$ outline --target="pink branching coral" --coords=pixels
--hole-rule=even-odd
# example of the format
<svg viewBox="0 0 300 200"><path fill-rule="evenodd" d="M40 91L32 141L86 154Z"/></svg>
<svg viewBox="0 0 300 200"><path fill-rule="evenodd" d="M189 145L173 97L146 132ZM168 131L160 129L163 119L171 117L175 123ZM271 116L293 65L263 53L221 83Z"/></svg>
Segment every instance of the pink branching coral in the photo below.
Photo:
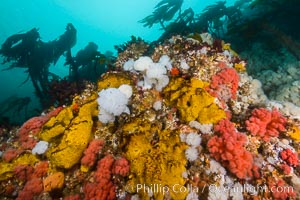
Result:
<svg viewBox="0 0 300 200"><path fill-rule="evenodd" d="M237 132L232 122L231 123L228 119L224 119L219 122L219 124L215 126L215 131L219 133L219 136L214 136L209 140L207 145L210 153L212 157L221 162L225 167L229 169L230 172L234 174L239 178L244 179L248 177L252 177L253 175L252 168L253 170L253 157L251 153L245 149L246 137L244 134Z"/></svg>
<svg viewBox="0 0 300 200"><path fill-rule="evenodd" d="M249 132L254 136L258 136L267 142L270 140L270 137L276 137L280 134L279 133L286 130L285 126L287 121L285 117L284 117L275 109L271 111L268 110L264 108L260 108L252 111L252 116L246 122L246 127Z"/></svg>
<svg viewBox="0 0 300 200"><path fill-rule="evenodd" d="M100 200L109 200L116 199L116 195L115 191L116 187L113 183L111 179L113 174L112 173L113 166L114 162L114 157L113 159L112 155L109 154L105 156L105 157L98 161L97 168L97 169L94 175L95 182L93 183L88 183L84 186L85 200L95 199Z"/></svg>
<svg viewBox="0 0 300 200"><path fill-rule="evenodd" d="M292 152L292 150L288 149L284 149L284 150L280 152L280 156L288 165L296 167L297 165L298 167L298 162L299 162L297 153L296 152Z"/></svg>
<svg viewBox="0 0 300 200"><path fill-rule="evenodd" d="M125 177L127 174L128 176L128 174L130 170L130 166L128 161L124 158L120 158L116 160L114 164L113 173L116 174L120 175Z"/></svg>
<svg viewBox="0 0 300 200"><path fill-rule="evenodd" d="M226 102L231 98L235 100L238 87L239 80L239 76L235 69L226 67L212 77L212 79L210 87L211 88L210 92L213 96L217 97L225 102Z"/></svg>
<svg viewBox="0 0 300 200"><path fill-rule="evenodd" d="M45 115L37 117L34 117L25 122L19 130L18 134L19 136L19 140L23 149L31 149L36 145L37 141L32 137L29 136L32 135L36 135L40 131L42 127L51 117L55 116L64 108L60 107L56 108L56 109Z"/></svg>
<svg viewBox="0 0 300 200"><path fill-rule="evenodd" d="M84 152L84 155L82 159L81 160L81 164L88 167L92 167L95 163L96 162L97 154L102 148L104 143L103 140L95 139L91 141L88 147Z"/></svg>

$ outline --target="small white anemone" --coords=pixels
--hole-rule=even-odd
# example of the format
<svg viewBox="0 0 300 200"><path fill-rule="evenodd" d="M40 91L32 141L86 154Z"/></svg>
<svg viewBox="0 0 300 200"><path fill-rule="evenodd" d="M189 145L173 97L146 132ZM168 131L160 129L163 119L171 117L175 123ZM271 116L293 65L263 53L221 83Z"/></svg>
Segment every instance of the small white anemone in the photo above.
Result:
<svg viewBox="0 0 300 200"><path fill-rule="evenodd" d="M32 154L36 155L36 154L40 155L45 153L47 151L49 144L48 142L44 141L39 141L32 150Z"/></svg>
<svg viewBox="0 0 300 200"><path fill-rule="evenodd" d="M97 100L99 108L99 113L98 117L101 122L104 123L112 122L115 120L115 116L118 116L124 113L130 114L130 110L127 106L129 99L132 95L132 89L130 85L124 85L126 84L122 85L117 89L118 88L110 88L101 90L98 94L99 94L99 98Z"/></svg>
<svg viewBox="0 0 300 200"><path fill-rule="evenodd" d="M150 67L153 63L152 59L150 57L146 56L143 56L141 57L134 62L134 69L138 71L144 71L150 68Z"/></svg>
<svg viewBox="0 0 300 200"><path fill-rule="evenodd" d="M192 146L199 146L201 142L201 138L200 135L194 132L190 133L186 136L186 143Z"/></svg>
<svg viewBox="0 0 300 200"><path fill-rule="evenodd" d="M125 94L127 98L130 98L131 97L133 93L132 88L131 86L126 84L122 84L118 89L123 93Z"/></svg>
<svg viewBox="0 0 300 200"><path fill-rule="evenodd" d="M198 155L198 151L197 149L193 147L188 147L190 148L186 149L185 154L186 158L190 161L193 161L197 159Z"/></svg>
<svg viewBox="0 0 300 200"><path fill-rule="evenodd" d="M162 64L158 63L153 63L146 72L147 77L149 78L153 78L158 79L160 78L167 73L167 70L166 69Z"/></svg>
<svg viewBox="0 0 300 200"><path fill-rule="evenodd" d="M187 64L185 59L184 59L182 60L181 60L180 64L180 68L185 69L183 70L188 70L190 68L188 64Z"/></svg>
<svg viewBox="0 0 300 200"><path fill-rule="evenodd" d="M134 60L132 59L130 59L124 63L123 68L125 71L130 71L134 69Z"/></svg>
<svg viewBox="0 0 300 200"><path fill-rule="evenodd" d="M170 56L164 55L162 55L159 60L159 63L166 67L168 70L171 70L172 66L171 61L169 57Z"/></svg>
<svg viewBox="0 0 300 200"><path fill-rule="evenodd" d="M153 105L153 107L156 111L161 110L162 106L162 102L160 101L156 101Z"/></svg>
<svg viewBox="0 0 300 200"><path fill-rule="evenodd" d="M128 102L128 100L127 96L118 89L116 88L110 88L106 89L103 89L99 94L99 98L97 99L99 107L103 109L104 109L109 113L113 114L114 116L118 116L126 110Z"/></svg>

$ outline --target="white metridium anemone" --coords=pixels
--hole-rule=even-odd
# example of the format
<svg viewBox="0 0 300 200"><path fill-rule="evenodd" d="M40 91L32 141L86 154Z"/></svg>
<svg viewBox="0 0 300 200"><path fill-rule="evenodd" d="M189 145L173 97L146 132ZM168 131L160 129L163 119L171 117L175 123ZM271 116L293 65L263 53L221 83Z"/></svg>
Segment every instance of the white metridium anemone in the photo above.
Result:
<svg viewBox="0 0 300 200"><path fill-rule="evenodd" d="M104 89L99 92L99 97L97 100L99 107L99 113L98 117L101 122L104 123L112 122L115 120L115 116L118 116L124 113L130 114L129 108L127 107L129 99L132 95L132 89L130 85L121 85L118 89L116 88L112 88Z"/></svg>
<svg viewBox="0 0 300 200"><path fill-rule="evenodd" d="M197 159L198 155L198 150L193 147L188 147L190 148L186 149L185 154L186 158L190 161L193 161Z"/></svg>

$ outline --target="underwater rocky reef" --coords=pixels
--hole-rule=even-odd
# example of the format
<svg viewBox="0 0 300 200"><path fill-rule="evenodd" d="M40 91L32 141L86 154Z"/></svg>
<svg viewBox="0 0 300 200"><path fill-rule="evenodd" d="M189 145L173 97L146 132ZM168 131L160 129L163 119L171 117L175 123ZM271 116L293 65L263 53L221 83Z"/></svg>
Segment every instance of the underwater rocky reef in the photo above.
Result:
<svg viewBox="0 0 300 200"><path fill-rule="evenodd" d="M53 108L39 116L34 117L25 122L21 127L10 130L1 127L0 199L62 199L66 200L93 199L101 200L114 199L237 199L297 199L300 195L300 169L299 164L300 142L300 133L299 108L294 105L269 100L263 91L261 82L251 77L246 71L247 65L226 41L214 39L208 33L186 36L175 35L159 45L150 53L147 45L140 39L122 46L115 62L116 67L103 74L96 84L86 83L82 93L74 97L70 105Z"/></svg>

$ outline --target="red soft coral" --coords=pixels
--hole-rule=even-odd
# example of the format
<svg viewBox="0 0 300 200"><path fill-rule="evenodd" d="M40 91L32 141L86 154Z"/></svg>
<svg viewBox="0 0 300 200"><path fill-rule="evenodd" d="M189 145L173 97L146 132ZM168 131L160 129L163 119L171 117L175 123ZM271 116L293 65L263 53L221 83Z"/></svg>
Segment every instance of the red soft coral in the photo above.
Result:
<svg viewBox="0 0 300 200"><path fill-rule="evenodd" d="M111 200L116 199L116 195L115 191L116 187L113 183L111 179L112 179L112 172L114 161L115 161L112 155L108 154L98 162L97 167L97 169L94 175L95 182L93 183L89 183L85 184L84 189L85 196L85 200L95 199L100 200Z"/></svg>
<svg viewBox="0 0 300 200"><path fill-rule="evenodd" d="M279 200L285 200L291 198L295 198L296 196L296 194L293 187L286 184L286 182L282 179L280 179L276 180L275 178L271 177L269 177L267 181L268 187L271 192L274 199Z"/></svg>
<svg viewBox="0 0 300 200"><path fill-rule="evenodd" d="M19 132L18 131L20 137L27 137L30 133L34 135L38 133L40 130L42 126L45 122L46 116L40 116L38 117L34 117L25 122L20 129Z"/></svg>
<svg viewBox="0 0 300 200"><path fill-rule="evenodd" d="M24 182L32 178L32 176L34 172L34 168L32 166L24 165L19 165L15 167L14 170L13 169L15 175L17 179Z"/></svg>
<svg viewBox="0 0 300 200"><path fill-rule="evenodd" d="M289 149L284 149L284 150L280 152L280 156L288 165L296 167L297 165L298 167L298 156L296 152L295 153L293 152Z"/></svg>
<svg viewBox="0 0 300 200"><path fill-rule="evenodd" d="M210 92L213 96L217 97L225 102L227 102L230 98L235 99L236 99L236 95L238 87L239 80L239 76L235 69L226 67L212 77L212 79L210 87Z"/></svg>
<svg viewBox="0 0 300 200"><path fill-rule="evenodd" d="M43 162L38 162L40 163L36 164L33 176L37 178L41 178L47 175L49 165L48 161L41 161Z"/></svg>
<svg viewBox="0 0 300 200"><path fill-rule="evenodd" d="M19 136L19 140L23 149L31 149L35 146L37 142L34 138L30 137L30 134L34 135L38 133L44 123L42 119L44 119L44 117L42 116L40 117L34 117L25 122L19 130L18 134Z"/></svg>
<svg viewBox="0 0 300 200"><path fill-rule="evenodd" d="M268 142L270 139L270 137L276 137L280 134L279 133L286 130L285 126L287 121L285 117L284 117L275 109L271 111L268 110L264 108L260 108L252 111L252 116L246 122L246 127L249 132L253 135L256 136L256 135L263 139L264 141Z"/></svg>
<svg viewBox="0 0 300 200"><path fill-rule="evenodd" d="M48 163L47 161L43 161L37 164L36 165L34 169L32 166L26 165L17 165L14 169L14 173L19 180L24 181L31 180L29 179L36 178L41 178L47 174L48 168Z"/></svg>
<svg viewBox="0 0 300 200"><path fill-rule="evenodd" d="M42 179L38 178L34 178L26 182L26 183L23 189L19 194L17 198L17 200L29 200L34 198L34 197L39 195L43 190L43 183Z"/></svg>
<svg viewBox="0 0 300 200"><path fill-rule="evenodd" d="M82 159L81 160L81 164L88 167L92 167L95 163L96 162L97 154L102 148L104 143L103 140L95 139L91 141L88 147L84 152L84 155Z"/></svg>
<svg viewBox="0 0 300 200"><path fill-rule="evenodd" d="M291 170L291 167L286 164L281 164L280 167L284 174L286 175L290 174Z"/></svg>
<svg viewBox="0 0 300 200"><path fill-rule="evenodd" d="M29 135L33 135L33 136L40 132L40 131L42 127L51 117L56 116L63 108L61 107L56 108L56 109L45 115L37 117L34 117L25 122L19 130L18 134L19 136L19 140L23 149L31 149L36 145L37 141L32 137Z"/></svg>
<svg viewBox="0 0 300 200"><path fill-rule="evenodd" d="M239 178L244 179L253 176L252 170L253 168L253 157L251 153L246 150L244 146L246 142L246 137L244 134L237 132L234 126L228 119L225 119L220 121L218 125L215 126L215 131L219 133L219 136L214 136L209 140L207 145L210 153L212 157L219 161L234 174Z"/></svg>
<svg viewBox="0 0 300 200"><path fill-rule="evenodd" d="M64 198L64 200L81 200L80 195L78 194L74 194L76 195L70 195Z"/></svg>
<svg viewBox="0 0 300 200"><path fill-rule="evenodd" d="M95 178L96 182L101 183L105 182L110 180L112 175L112 167L114 163L114 159L112 155L109 154L107 155L99 161L98 162L97 167L97 171L95 173Z"/></svg>
<svg viewBox="0 0 300 200"><path fill-rule="evenodd" d="M23 150L14 149L10 148L11 149L8 149L3 153L2 158L4 161L9 162L11 161L20 155L23 151Z"/></svg>
<svg viewBox="0 0 300 200"><path fill-rule="evenodd" d="M124 177L128 174L130 170L130 166L128 161L124 158L119 158L121 159L117 159L114 164L113 173L116 174L120 175Z"/></svg>

